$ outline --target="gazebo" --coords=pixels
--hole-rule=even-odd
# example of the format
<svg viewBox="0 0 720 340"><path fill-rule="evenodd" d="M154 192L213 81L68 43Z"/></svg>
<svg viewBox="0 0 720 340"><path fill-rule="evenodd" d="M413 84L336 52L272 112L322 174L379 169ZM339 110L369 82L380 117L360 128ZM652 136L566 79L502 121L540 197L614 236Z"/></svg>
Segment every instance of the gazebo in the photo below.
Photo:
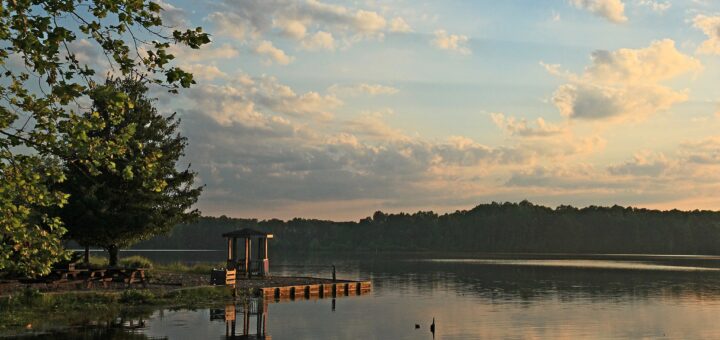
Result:
<svg viewBox="0 0 720 340"><path fill-rule="evenodd" d="M253 275L264 276L269 275L268 240L273 238L273 233L263 232L247 228L242 229L226 233L221 236L227 238L227 249L228 253L227 260L227 270L233 269L238 271L238 275L243 275L248 278ZM238 251L238 239L244 239L244 253L241 255ZM256 249L252 245L255 241L257 245ZM252 260L254 254L255 260Z"/></svg>

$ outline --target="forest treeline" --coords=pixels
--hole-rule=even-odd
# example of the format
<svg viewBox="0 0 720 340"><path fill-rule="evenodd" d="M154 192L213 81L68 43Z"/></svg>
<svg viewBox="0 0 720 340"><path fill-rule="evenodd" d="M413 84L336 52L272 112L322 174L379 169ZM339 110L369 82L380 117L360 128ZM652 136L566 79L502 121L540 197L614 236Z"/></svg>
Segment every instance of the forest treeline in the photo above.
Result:
<svg viewBox="0 0 720 340"><path fill-rule="evenodd" d="M495 203L478 205L474 208L441 215L431 212L389 214L378 212L357 222L338 222L297 218L288 221L244 219L225 217L203 217L193 223L176 226L170 234L139 243L135 248L156 249L224 249L224 241L220 235L228 231L247 227L273 232L275 236L270 250L283 252L324 251L428 251L453 252L619 253L690 254L720 254L720 211L665 211L616 206L609 207L591 206L583 208L560 206L554 209L524 201L519 203Z"/></svg>

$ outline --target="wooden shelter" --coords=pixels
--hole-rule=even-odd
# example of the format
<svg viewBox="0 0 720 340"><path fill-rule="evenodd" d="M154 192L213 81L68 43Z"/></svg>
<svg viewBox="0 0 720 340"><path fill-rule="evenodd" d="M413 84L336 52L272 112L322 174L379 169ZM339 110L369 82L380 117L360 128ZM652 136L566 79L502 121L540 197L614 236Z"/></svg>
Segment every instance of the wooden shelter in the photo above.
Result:
<svg viewBox="0 0 720 340"><path fill-rule="evenodd" d="M227 270L237 270L238 275L246 277L251 277L252 275L265 276L269 275L268 240L273 238L273 234L259 231L247 228L242 229L226 233L221 236L227 238L227 249L228 253L227 260ZM239 254L238 249L238 239L244 240L244 252ZM252 245L256 243L256 248Z"/></svg>

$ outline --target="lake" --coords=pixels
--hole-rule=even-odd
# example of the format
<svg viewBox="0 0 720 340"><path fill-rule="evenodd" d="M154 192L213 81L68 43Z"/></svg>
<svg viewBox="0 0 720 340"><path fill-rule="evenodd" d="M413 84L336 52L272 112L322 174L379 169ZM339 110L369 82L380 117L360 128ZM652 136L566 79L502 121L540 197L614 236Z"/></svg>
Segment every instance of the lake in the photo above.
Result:
<svg viewBox="0 0 720 340"><path fill-rule="evenodd" d="M270 303L251 301L248 308L262 308L265 312L264 328L267 339L434 339L429 327L434 317L436 326L435 339L468 339L581 338L600 339L623 338L720 339L720 257L631 255L460 255L446 256L406 254L402 255L342 256L318 255L271 260L271 270L278 275L307 275L331 277L331 264L336 264L339 278L373 280L373 291L367 295L325 299ZM225 305L215 310L154 310L141 315L118 316L120 327L84 327L35 337L58 339L75 337L129 339L220 339L225 337L227 324L216 313L225 311ZM223 261L223 252L141 252L156 261ZM236 332L242 335L242 304L238 306ZM248 333L255 334L258 323L254 316L249 319Z"/></svg>

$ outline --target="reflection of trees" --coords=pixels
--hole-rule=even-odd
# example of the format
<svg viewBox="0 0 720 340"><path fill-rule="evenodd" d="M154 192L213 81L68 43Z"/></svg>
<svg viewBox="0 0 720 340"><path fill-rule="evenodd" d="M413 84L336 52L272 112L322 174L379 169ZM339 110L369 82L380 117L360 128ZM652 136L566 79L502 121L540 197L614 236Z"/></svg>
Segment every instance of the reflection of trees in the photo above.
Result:
<svg viewBox="0 0 720 340"><path fill-rule="evenodd" d="M149 339L136 331L145 327L147 321L153 313L153 309L145 308L133 308L131 309L109 310L98 312L91 312L51 313L42 318L38 317L32 324L36 330L49 329L55 329L45 333L23 337L27 339L116 339L123 340ZM62 329L57 329L57 325L62 325Z"/></svg>
<svg viewBox="0 0 720 340"><path fill-rule="evenodd" d="M720 299L720 273L708 272L686 272L651 270L626 270L493 265L472 263L450 262L439 263L419 261L399 261L387 262L380 261L372 263L372 272L375 277L374 284L376 293L389 289L400 292L415 292L421 294L428 294L435 290L454 291L460 294L468 294L495 302L524 300L529 301L558 297L562 301L572 301L578 299L603 300L619 300L645 299L653 297ZM361 264L361 272L370 269Z"/></svg>

